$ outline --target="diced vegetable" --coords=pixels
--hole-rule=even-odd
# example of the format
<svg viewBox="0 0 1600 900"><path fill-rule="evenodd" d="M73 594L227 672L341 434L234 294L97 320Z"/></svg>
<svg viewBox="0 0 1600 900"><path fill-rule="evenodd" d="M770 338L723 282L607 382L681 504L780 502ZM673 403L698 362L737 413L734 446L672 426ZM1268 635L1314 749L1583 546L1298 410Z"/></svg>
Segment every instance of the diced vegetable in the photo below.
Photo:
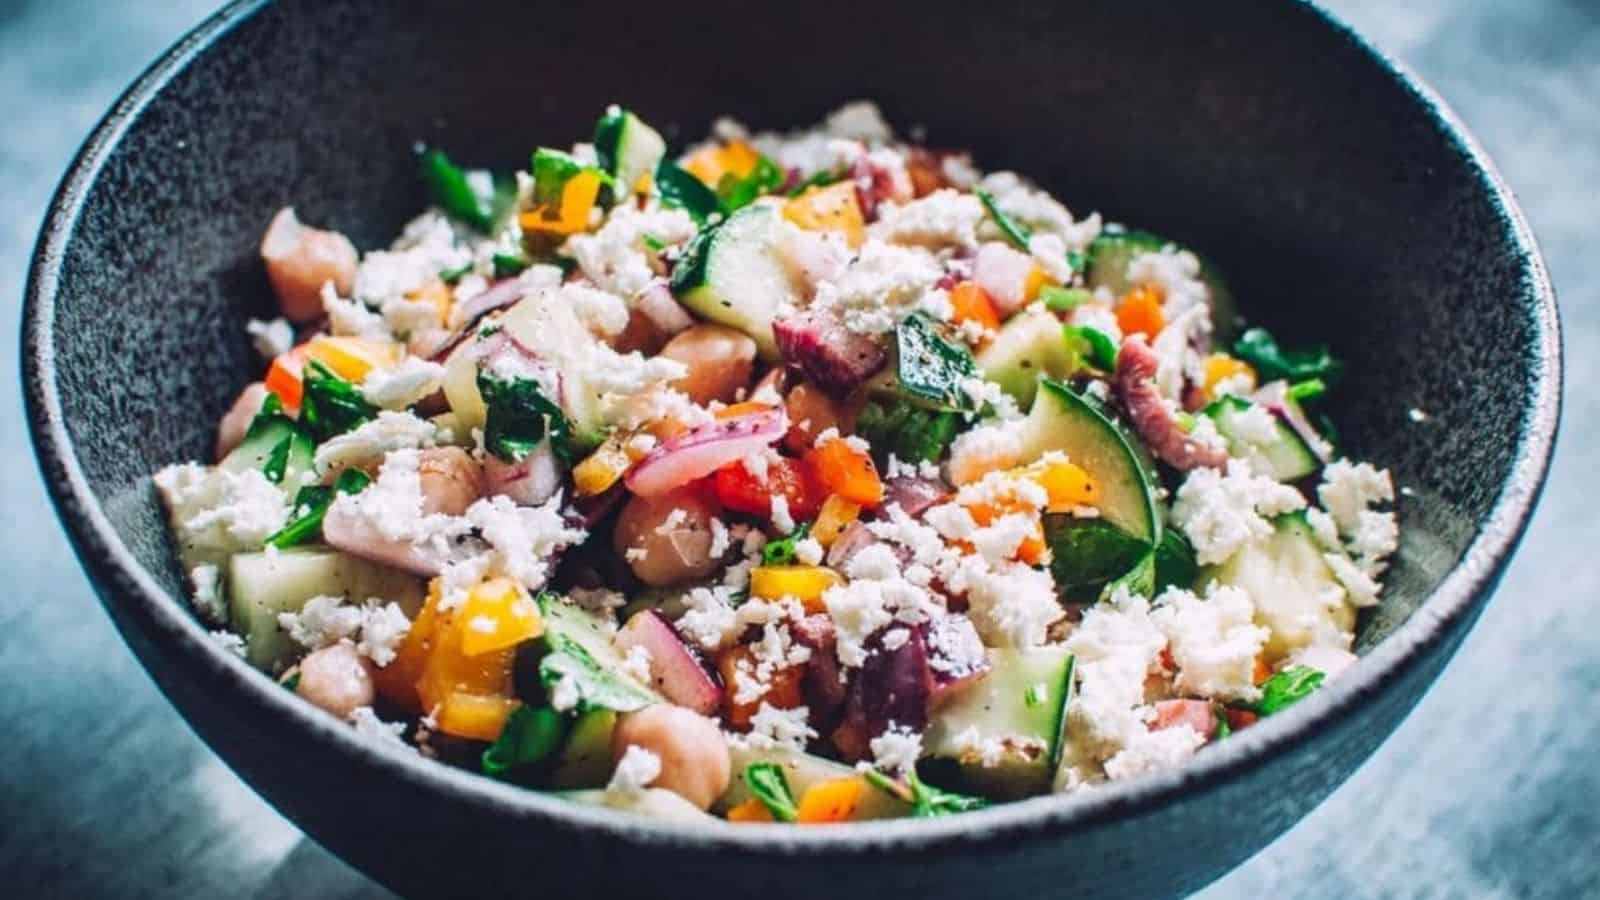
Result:
<svg viewBox="0 0 1600 900"><path fill-rule="evenodd" d="M782 170L765 157L759 157L753 169L747 175L737 176L732 173L725 173L717 184L716 191L724 214L730 214L749 205L758 197L775 191L782 185L784 177Z"/></svg>
<svg viewBox="0 0 1600 900"><path fill-rule="evenodd" d="M353 429L375 417L378 409L367 402L350 382L342 378L315 359L308 359L303 374L303 394L300 422L318 444Z"/></svg>
<svg viewBox="0 0 1600 900"><path fill-rule="evenodd" d="M1261 685L1262 697L1254 704L1252 711L1261 716L1272 715L1298 702L1313 693L1324 681L1325 673L1302 665L1294 665L1274 674Z"/></svg>
<svg viewBox="0 0 1600 900"><path fill-rule="evenodd" d="M494 777L504 777L515 770L537 765L553 755L568 733L569 725L567 718L548 706L521 706L512 713L500 734L481 756L481 768L484 774Z"/></svg>
<svg viewBox="0 0 1600 900"><path fill-rule="evenodd" d="M243 440L218 463L221 468L234 473L256 468L271 482L292 487L299 484L302 475L312 469L315 442L298 423L284 415L281 404L275 395L268 394L251 423Z"/></svg>
<svg viewBox="0 0 1600 900"><path fill-rule="evenodd" d="M1155 585L1153 591L1157 595L1171 585L1187 589L1192 587L1199 573L1195 552L1189 541L1177 528L1164 528L1154 558Z"/></svg>
<svg viewBox="0 0 1600 900"><path fill-rule="evenodd" d="M814 784L806 789L800 800L796 820L802 824L823 824L850 821L855 817L868 787L859 775Z"/></svg>
<svg viewBox="0 0 1600 900"><path fill-rule="evenodd" d="M786 415L781 408L766 408L732 418L711 422L674 437L658 446L628 472L625 481L629 490L643 497L659 496L714 472L727 471L730 466L743 470L737 464L747 457L761 452L782 438L788 427ZM738 508L748 512L766 511L770 502L763 498L760 510L751 509L748 502ZM791 501L801 498L792 495ZM732 505L724 498L724 505Z"/></svg>
<svg viewBox="0 0 1600 900"><path fill-rule="evenodd" d="M1051 573L1058 589L1071 595L1095 595L1100 587L1134 568L1149 551L1149 544L1101 518L1082 519L1067 515L1048 515L1043 519L1046 539L1051 549Z"/></svg>
<svg viewBox="0 0 1600 900"><path fill-rule="evenodd" d="M1140 285L1135 287L1121 300L1116 312L1119 329L1126 335L1141 334L1153 340L1166 325L1162 310L1162 293L1159 287L1152 285Z"/></svg>
<svg viewBox="0 0 1600 900"><path fill-rule="evenodd" d="M965 389L965 385L980 374L977 365L966 347L945 338L931 318L919 312L904 318L895 329L896 357L896 395L930 408L954 411L975 411L977 404Z"/></svg>
<svg viewBox="0 0 1600 900"><path fill-rule="evenodd" d="M779 349L773 335L773 321L779 310L802 306L799 288L775 248L779 219L775 210L759 205L742 209L714 228L704 229L691 241L672 274L671 289L686 307L706 318L743 331L756 341L764 360L776 361Z"/></svg>
<svg viewBox="0 0 1600 900"><path fill-rule="evenodd" d="M659 133L644 122L632 112L612 105L596 124L593 141L600 167L612 177L616 194L622 199L634 191L642 192L641 184L665 156L666 143Z"/></svg>
<svg viewBox="0 0 1600 900"><path fill-rule="evenodd" d="M735 745L730 748L734 777L723 797L719 799L716 808L728 810L754 798L745 776L749 766L756 763L769 762L781 767L791 791L803 796L813 785L850 777L855 774L849 766L811 754L779 747L758 748L747 745ZM910 798L887 792L874 790L863 794L855 814L855 820L891 818L905 816L911 811Z"/></svg>
<svg viewBox="0 0 1600 900"><path fill-rule="evenodd" d="M572 436L570 424L561 406L547 397L545 387L534 377L499 377L491 368L480 368L477 383L487 411L484 432L484 448L502 461L513 463L522 462L547 436L558 458L570 462L580 449Z"/></svg>
<svg viewBox="0 0 1600 900"><path fill-rule="evenodd" d="M632 615L617 634L613 642L624 655L635 647L641 647L648 656L651 683L667 700L705 715L713 715L720 706L723 693L707 672L699 658L683 641L667 620L656 610L642 610Z"/></svg>
<svg viewBox="0 0 1600 900"><path fill-rule="evenodd" d="M539 652L538 675L547 695L558 708L565 705L557 699L570 699L577 710L609 709L618 712L629 712L647 706L658 699L654 692L628 675L621 655L613 641L613 630L609 623L551 594L543 594L539 599L546 630L536 647Z"/></svg>
<svg viewBox="0 0 1600 900"><path fill-rule="evenodd" d="M924 740L925 755L954 761L959 768L963 785L987 796L1010 799L1048 790L1063 748L1065 712L1073 676L1073 656L1062 646L1023 648L993 648L988 652L991 669L987 676L955 693L934 713Z"/></svg>
<svg viewBox="0 0 1600 900"><path fill-rule="evenodd" d="M721 212L721 202L714 191L698 178L664 158L655 169L654 183L664 205L683 208L697 224L704 225L709 217Z"/></svg>
<svg viewBox="0 0 1600 900"><path fill-rule="evenodd" d="M1265 329L1257 327L1245 331L1233 345L1234 355L1252 366L1262 381L1285 380L1295 382L1316 378L1330 385L1337 384L1343 373L1343 362L1332 355L1326 344L1318 344L1299 350L1286 350L1281 348L1275 338Z"/></svg>
<svg viewBox="0 0 1600 900"><path fill-rule="evenodd" d="M785 457L769 460L765 480L756 479L737 459L716 471L713 486L718 501L726 508L747 514L771 517L772 496L784 496L790 515L796 521L814 518L826 496L807 465Z"/></svg>
<svg viewBox="0 0 1600 900"><path fill-rule="evenodd" d="M1202 413L1214 421L1218 431L1226 441L1230 456L1247 458L1253 471L1283 482L1297 481L1317 471L1321 464L1311 447L1278 415L1267 413L1270 423L1266 435L1259 434L1260 428L1246 428L1241 417L1251 414L1253 404L1239 397L1228 395L1213 402ZM1266 410L1259 407L1254 415L1259 416Z"/></svg>
<svg viewBox="0 0 1600 900"><path fill-rule="evenodd" d="M766 680L767 689L761 696L753 699L741 698L741 682L750 680L757 664L754 650L748 645L739 645L721 651L717 656L717 666L724 688L724 717L731 728L738 731L749 730L752 719L763 704L779 709L793 709L806 704L802 686L804 670L800 665L775 669Z"/></svg>
<svg viewBox="0 0 1600 900"><path fill-rule="evenodd" d="M1254 369L1248 364L1224 353L1212 353L1204 360L1202 388L1208 400L1217 398L1216 387L1225 380L1237 378L1243 380L1243 386L1246 392L1255 390L1257 379Z"/></svg>
<svg viewBox="0 0 1600 900"><path fill-rule="evenodd" d="M859 247L865 238L865 225L853 182L839 182L826 187L813 187L787 202L782 209L784 218L802 228L814 231L836 231L842 234L850 248Z"/></svg>
<svg viewBox="0 0 1600 900"><path fill-rule="evenodd" d="M291 412L298 411L302 401L303 387L303 371L306 361L309 357L309 343L299 345L288 351L275 357L270 365L264 380L267 389L279 398L285 409Z"/></svg>
<svg viewBox="0 0 1600 900"><path fill-rule="evenodd" d="M719 146L706 146L682 161L682 168L692 174L709 188L715 189L727 175L741 180L753 173L761 160L761 154L745 141L733 141Z"/></svg>
<svg viewBox="0 0 1600 900"><path fill-rule="evenodd" d="M800 809L789 786L782 765L770 762L751 763L745 770L744 779L755 801L766 811L765 821L795 822L799 815ZM736 820L734 809L729 811L729 820ZM747 821L760 820L753 816L741 817Z"/></svg>
<svg viewBox="0 0 1600 900"><path fill-rule="evenodd" d="M549 774L542 779L543 784L556 789L590 788L605 786L614 768L611 745L619 714L609 709L593 709L577 714L572 723L568 737L549 765Z"/></svg>
<svg viewBox="0 0 1600 900"><path fill-rule="evenodd" d="M756 567L750 572L750 592L752 596L772 600L792 598L801 602L808 612L825 612L822 596L830 588L843 584L844 579L832 569L823 566L792 564L788 565L772 565Z"/></svg>
<svg viewBox="0 0 1600 900"><path fill-rule="evenodd" d="M427 149L421 154L420 162L422 177L429 190L434 203L450 215L485 233L493 232L500 218L509 207L514 189L506 179L494 179L488 172L462 170L439 149Z"/></svg>
<svg viewBox="0 0 1600 900"><path fill-rule="evenodd" d="M1034 401L1040 376L1062 379L1070 378L1081 366L1083 357L1068 338L1060 321L1048 311L1030 308L1019 312L1002 325L997 334L976 356L975 361L985 380L993 382L1025 408Z"/></svg>
<svg viewBox="0 0 1600 900"><path fill-rule="evenodd" d="M843 530L857 520L861 511L861 506L836 495L830 495L824 502L810 530L811 536L825 548L831 547Z"/></svg>
<svg viewBox="0 0 1600 900"><path fill-rule="evenodd" d="M875 454L885 459L891 453L904 462L935 462L941 458L960 427L961 415L955 412L926 410L909 400L884 398L866 403L857 419L857 435L870 442Z"/></svg>
<svg viewBox="0 0 1600 900"><path fill-rule="evenodd" d="M805 539L809 532L810 527L809 523L802 523L787 535L782 538L770 540L762 547L762 564L768 566L786 565L794 562L797 556L797 543Z"/></svg>
<svg viewBox="0 0 1600 900"><path fill-rule="evenodd" d="M1083 468L1065 459L1050 459L1034 463L1018 471L1018 475L1033 481L1045 489L1048 496L1046 512L1068 512L1081 507L1094 507L1100 499L1100 492L1095 482Z"/></svg>
<svg viewBox="0 0 1600 900"><path fill-rule="evenodd" d="M301 488L296 494L291 519L284 527L267 539L266 544L282 549L316 540L320 536L321 524L328 508L335 500L335 493L348 494L360 493L372 479L361 469L350 468L341 471L332 488L320 485L309 485Z"/></svg>
<svg viewBox="0 0 1600 900"><path fill-rule="evenodd" d="M973 266L973 279L993 302L1002 317L1008 316L1034 300L1047 281L1047 276L1029 255L998 242L989 242L980 247Z"/></svg>
<svg viewBox="0 0 1600 900"><path fill-rule="evenodd" d="M537 606L516 581L505 578L495 578L475 586L457 614L463 621L461 651L466 656L475 656L512 647L542 634L544 626Z"/></svg>
<svg viewBox="0 0 1600 900"><path fill-rule="evenodd" d="M812 383L835 397L842 397L882 369L889 356L875 336L849 330L839 317L828 311L815 309L800 312L772 322L772 333L782 360L798 370Z"/></svg>
<svg viewBox="0 0 1600 900"><path fill-rule="evenodd" d="M1264 650L1265 659L1272 664L1315 642L1319 634L1352 632L1355 620L1354 610L1348 603L1328 598L1341 598L1344 590L1325 560L1322 549L1301 512L1276 517L1272 536L1246 544L1224 563L1201 570L1201 588L1215 581L1245 590L1256 603L1256 622L1272 631Z"/></svg>
<svg viewBox="0 0 1600 900"><path fill-rule="evenodd" d="M558 235L567 235L588 229L591 211L597 202L602 184L610 181L610 177L596 169L582 164L569 154L541 147L534 152L531 168L534 180L533 207L520 213L519 222L524 232L540 232Z"/></svg>
<svg viewBox="0 0 1600 900"><path fill-rule="evenodd" d="M987 331L992 331L1000 328L1001 322L999 314L994 304L979 286L973 281L965 280L958 283L949 290L949 297L952 309L952 321L958 324L973 322Z"/></svg>
<svg viewBox="0 0 1600 900"><path fill-rule="evenodd" d="M579 497L602 494L619 480L633 463L620 441L613 437L604 442L594 452L573 468L574 489Z"/></svg>
<svg viewBox="0 0 1600 900"><path fill-rule="evenodd" d="M841 438L836 438L810 450L805 458L823 489L833 495L867 508L877 507L884 498L884 487L870 454L852 447L849 442Z"/></svg>
<svg viewBox="0 0 1600 900"><path fill-rule="evenodd" d="M369 338L317 335L307 343L309 357L325 365L341 378L354 383L361 383L372 370L393 367L401 358L402 348L393 342Z"/></svg>

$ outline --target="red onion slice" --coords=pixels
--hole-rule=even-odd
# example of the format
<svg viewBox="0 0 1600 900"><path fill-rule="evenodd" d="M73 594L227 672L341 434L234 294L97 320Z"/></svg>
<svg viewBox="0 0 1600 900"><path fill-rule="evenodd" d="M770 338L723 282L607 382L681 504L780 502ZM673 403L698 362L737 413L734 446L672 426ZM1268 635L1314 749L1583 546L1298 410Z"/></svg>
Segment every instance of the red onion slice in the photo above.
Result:
<svg viewBox="0 0 1600 900"><path fill-rule="evenodd" d="M693 652L677 634L674 628L657 611L648 609L635 614L615 635L613 642L625 655L632 647L643 646L648 654L651 685L673 703L706 715L714 714L721 706L722 692Z"/></svg>
<svg viewBox="0 0 1600 900"><path fill-rule="evenodd" d="M787 416L781 408L772 408L709 423L665 442L633 467L625 477L627 488L635 494L646 498L659 496L764 449L782 438L789 427Z"/></svg>

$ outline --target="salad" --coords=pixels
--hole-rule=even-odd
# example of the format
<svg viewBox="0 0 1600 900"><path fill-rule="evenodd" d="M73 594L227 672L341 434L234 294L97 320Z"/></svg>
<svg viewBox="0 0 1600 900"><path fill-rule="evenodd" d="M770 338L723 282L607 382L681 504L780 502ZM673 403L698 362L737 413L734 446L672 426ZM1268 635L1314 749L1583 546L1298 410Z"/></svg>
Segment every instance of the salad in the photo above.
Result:
<svg viewBox="0 0 1600 900"><path fill-rule="evenodd" d="M1190 247L1070 210L1022 175L978 170L970 156L896 138L872 104L849 103L812 130L756 134L730 119L678 154L634 111L605 109L588 144L535 148L524 172L464 169L438 148L418 148L431 205L387 248L360 253L346 237L278 211L259 248L282 317L246 326L266 365L219 422L215 464L173 464L155 475L196 611L226 647L365 736L535 790L665 817L811 823L948 814L1033 795L1077 791L1177 764L1303 698L1350 666L1358 611L1375 604L1398 535L1389 473L1343 456L1321 406L1342 370L1325 346L1291 348L1241 321L1222 273Z"/></svg>

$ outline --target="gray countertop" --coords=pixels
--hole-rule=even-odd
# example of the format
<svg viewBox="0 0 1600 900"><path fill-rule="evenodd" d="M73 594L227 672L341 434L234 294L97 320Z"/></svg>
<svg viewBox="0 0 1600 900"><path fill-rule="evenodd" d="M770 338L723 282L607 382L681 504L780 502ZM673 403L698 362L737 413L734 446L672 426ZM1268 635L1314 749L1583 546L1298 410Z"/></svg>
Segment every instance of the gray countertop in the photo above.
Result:
<svg viewBox="0 0 1600 900"><path fill-rule="evenodd" d="M1599 402L1588 390L1600 341L1600 255L1593 250L1600 165L1600 6L1591 0L1408 0L1331 0L1328 5L1432 82L1471 126L1516 189L1543 245L1562 299L1568 372L1563 434L1544 501L1502 588L1447 672L1401 728L1354 777L1294 830L1205 892L1204 897L1600 897L1600 721L1593 698L1600 689L1600 640L1591 624L1600 586L1596 523L1584 485L1600 467ZM0 757L0 868L10 896L383 897L390 895L321 850L257 797L203 746L144 675L102 614L44 499L14 389L0 393L0 582L13 586L0 608L0 718L7 735ZM73 152L104 109L145 65L211 8L208 0L132 4L73 0L0 0L0 104L9 119L0 140L0 284L21 286L43 208ZM10 311L0 319L5 376L15 378L20 287L13 287Z"/></svg>

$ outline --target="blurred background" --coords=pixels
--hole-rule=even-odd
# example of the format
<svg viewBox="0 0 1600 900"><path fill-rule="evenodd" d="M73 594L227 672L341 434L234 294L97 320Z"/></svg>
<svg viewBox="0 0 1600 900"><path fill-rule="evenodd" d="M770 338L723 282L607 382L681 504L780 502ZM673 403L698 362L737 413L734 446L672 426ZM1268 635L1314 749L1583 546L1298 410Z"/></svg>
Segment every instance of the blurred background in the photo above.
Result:
<svg viewBox="0 0 1600 900"><path fill-rule="evenodd" d="M1590 475L1600 469L1596 349L1600 349L1600 254L1593 249L1600 168L1600 3L1595 0L1328 0L1326 5L1431 82L1476 133L1516 190L1543 245L1563 304L1568 384L1562 438L1542 505L1499 594L1436 687L1364 768L1294 830L1201 895L1366 898L1600 896L1600 715L1600 649L1592 625L1600 580ZM0 395L0 582L10 587L0 618L0 867L9 897L117 896L382 898L390 895L318 848L250 791L203 746L140 670L99 608L44 498L14 387ZM0 372L15 385L21 286L46 202L82 138L143 67L216 6L209 0L0 0L0 105L8 119L0 137L0 279L11 297L0 321Z"/></svg>

